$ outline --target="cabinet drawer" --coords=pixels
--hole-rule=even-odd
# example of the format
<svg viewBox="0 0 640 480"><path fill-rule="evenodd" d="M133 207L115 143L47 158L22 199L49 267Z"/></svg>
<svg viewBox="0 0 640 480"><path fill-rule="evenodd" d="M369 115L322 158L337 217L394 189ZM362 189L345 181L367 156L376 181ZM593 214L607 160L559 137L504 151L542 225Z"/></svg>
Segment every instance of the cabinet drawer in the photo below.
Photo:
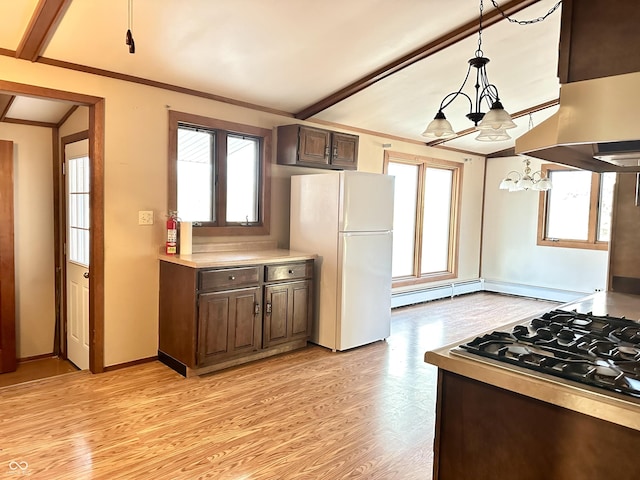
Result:
<svg viewBox="0 0 640 480"><path fill-rule="evenodd" d="M310 263L300 262L302 263L296 263L277 265L267 265L265 268L265 281L269 282L286 280L303 279L312 276L312 264Z"/></svg>
<svg viewBox="0 0 640 480"><path fill-rule="evenodd" d="M249 267L235 268L216 270L209 270L200 272L200 291L225 289L255 285L259 284L260 272L260 267Z"/></svg>

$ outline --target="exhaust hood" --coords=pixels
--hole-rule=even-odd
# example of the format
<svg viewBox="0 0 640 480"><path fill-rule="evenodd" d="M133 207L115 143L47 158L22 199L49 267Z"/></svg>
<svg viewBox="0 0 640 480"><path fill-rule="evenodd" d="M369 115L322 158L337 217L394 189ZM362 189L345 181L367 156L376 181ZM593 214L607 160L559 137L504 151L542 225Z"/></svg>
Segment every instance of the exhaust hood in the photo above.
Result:
<svg viewBox="0 0 640 480"><path fill-rule="evenodd" d="M640 94L638 90L640 83L640 72L564 84L560 88L560 104L558 112L517 139L515 143L515 153L596 172L640 172Z"/></svg>

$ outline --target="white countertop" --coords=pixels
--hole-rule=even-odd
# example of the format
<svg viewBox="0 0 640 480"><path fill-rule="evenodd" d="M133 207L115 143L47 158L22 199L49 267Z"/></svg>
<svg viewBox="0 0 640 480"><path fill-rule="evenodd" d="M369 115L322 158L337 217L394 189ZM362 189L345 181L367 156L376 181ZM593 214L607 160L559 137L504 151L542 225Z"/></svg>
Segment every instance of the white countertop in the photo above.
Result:
<svg viewBox="0 0 640 480"><path fill-rule="evenodd" d="M252 251L242 250L195 253L187 255L173 255L159 254L159 260L169 262L194 268L207 268L237 266L260 264L268 264L311 260L316 258L316 254L311 254L283 249L269 249Z"/></svg>
<svg viewBox="0 0 640 480"><path fill-rule="evenodd" d="M523 368L478 357L469 359L450 352L457 347L479 335L433 351L427 351L424 357L426 362L444 370L549 403L640 431L640 399L584 385ZM583 313L592 312L597 315L625 316L630 319L640 319L640 296L608 292L599 292L580 300L563 305L559 308L573 310ZM495 330L510 330L513 326L530 320L526 318L506 325Z"/></svg>

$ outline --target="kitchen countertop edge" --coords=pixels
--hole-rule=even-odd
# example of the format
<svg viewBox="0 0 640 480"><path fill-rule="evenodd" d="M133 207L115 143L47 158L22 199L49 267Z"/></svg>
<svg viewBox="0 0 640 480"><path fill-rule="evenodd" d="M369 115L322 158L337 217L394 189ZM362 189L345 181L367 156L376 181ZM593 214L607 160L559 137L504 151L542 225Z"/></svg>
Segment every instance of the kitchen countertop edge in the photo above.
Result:
<svg viewBox="0 0 640 480"><path fill-rule="evenodd" d="M317 254L312 254L282 249L273 249L269 250L249 251L233 251L211 252L196 253L187 255L174 255L158 254L158 260L194 268L207 268L250 265L259 264L267 264L313 260L317 258Z"/></svg>

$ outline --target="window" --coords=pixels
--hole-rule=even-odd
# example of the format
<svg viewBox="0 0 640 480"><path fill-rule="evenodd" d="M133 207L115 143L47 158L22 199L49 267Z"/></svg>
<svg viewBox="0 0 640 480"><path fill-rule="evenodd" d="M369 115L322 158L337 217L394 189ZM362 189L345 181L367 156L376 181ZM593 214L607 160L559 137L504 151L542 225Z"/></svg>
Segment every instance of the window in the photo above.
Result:
<svg viewBox="0 0 640 480"><path fill-rule="evenodd" d="M616 177L616 173L606 173L600 174L553 165L543 165L542 170L551 180L553 187L550 191L540 193L538 224L538 245L607 250L610 236L611 217L613 194Z"/></svg>
<svg viewBox="0 0 640 480"><path fill-rule="evenodd" d="M386 151L385 156L385 173L395 176L394 221L394 231L392 273L395 286L453 278L457 277L457 238L459 203L459 193L462 175L462 165L452 162L441 161L424 157L390 152Z"/></svg>
<svg viewBox="0 0 640 480"><path fill-rule="evenodd" d="M69 261L82 265L89 268L89 258L90 194L89 190L90 180L89 156L82 156L82 157L70 158L67 160L68 202L68 226L69 232L68 241Z"/></svg>
<svg viewBox="0 0 640 480"><path fill-rule="evenodd" d="M271 130L177 112L169 111L169 201L168 210L176 210L181 220L192 221L197 228L193 233L224 235L269 234L269 169L271 161Z"/></svg>

